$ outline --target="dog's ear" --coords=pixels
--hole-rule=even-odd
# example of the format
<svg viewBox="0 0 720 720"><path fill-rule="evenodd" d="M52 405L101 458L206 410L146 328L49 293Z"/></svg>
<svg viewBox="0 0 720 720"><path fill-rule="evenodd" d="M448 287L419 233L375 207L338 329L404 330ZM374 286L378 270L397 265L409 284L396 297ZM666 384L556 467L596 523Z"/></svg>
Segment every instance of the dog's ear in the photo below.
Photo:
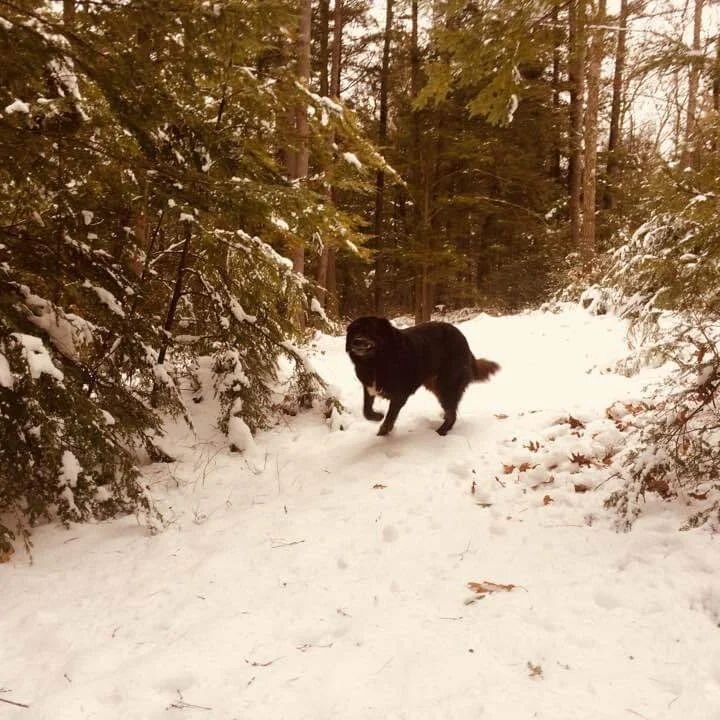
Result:
<svg viewBox="0 0 720 720"><path fill-rule="evenodd" d="M397 330L391 323L387 318L381 317L377 317L376 320L378 329L384 337L394 337L397 332Z"/></svg>
<svg viewBox="0 0 720 720"><path fill-rule="evenodd" d="M399 341L402 336L398 329L386 318L382 317L377 317L375 320L375 328L378 334L380 340L385 347L396 347Z"/></svg>

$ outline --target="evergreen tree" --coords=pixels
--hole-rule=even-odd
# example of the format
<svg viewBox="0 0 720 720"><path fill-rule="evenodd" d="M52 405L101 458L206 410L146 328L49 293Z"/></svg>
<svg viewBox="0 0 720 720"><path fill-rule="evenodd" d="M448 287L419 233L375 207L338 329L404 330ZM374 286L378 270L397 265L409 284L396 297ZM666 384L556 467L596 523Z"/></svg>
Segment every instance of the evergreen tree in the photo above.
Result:
<svg viewBox="0 0 720 720"><path fill-rule="evenodd" d="M291 108L302 108L309 121L301 142L325 164L327 177L361 191L371 170L383 163L343 106L295 82L281 51L287 39L280 28L294 27L299 8L286 1L201 3L179 0L169 3L65 4L63 15L43 2L20 0L0 5L0 273L0 431L5 439L0 450L0 511L17 511L33 522L56 511L64 520L106 516L133 506L142 506L155 525L159 520L136 468L139 449L163 459L157 440L166 413L188 416L177 387L180 376L193 373L199 356L211 356L223 413L218 422L235 448L243 451L250 431L266 426L277 409L275 368L280 357L288 355L296 373L283 406L306 405L326 391L289 340L298 334L294 320L302 310L321 321L311 301L313 289L274 248L301 247L320 235L325 243L360 244L353 216L326 204L324 176L293 183L279 163L282 148L297 141L283 136L283 121ZM355 164L326 149L330 132ZM8 542L9 528L0 528L2 542Z"/></svg>

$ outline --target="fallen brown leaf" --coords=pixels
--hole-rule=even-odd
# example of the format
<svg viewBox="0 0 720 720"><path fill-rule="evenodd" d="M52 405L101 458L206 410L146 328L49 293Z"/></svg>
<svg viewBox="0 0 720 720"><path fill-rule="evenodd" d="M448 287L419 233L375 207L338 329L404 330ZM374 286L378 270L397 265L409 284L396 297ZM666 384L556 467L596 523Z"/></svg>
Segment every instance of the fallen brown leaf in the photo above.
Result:
<svg viewBox="0 0 720 720"><path fill-rule="evenodd" d="M568 424L570 425L571 429L583 429L586 427L584 422L570 415L567 420Z"/></svg>
<svg viewBox="0 0 720 720"><path fill-rule="evenodd" d="M590 488L591 487L587 485L582 483L575 483L574 485L574 489L576 493L583 493L587 492Z"/></svg>
<svg viewBox="0 0 720 720"><path fill-rule="evenodd" d="M602 459L602 463L606 466L607 466L611 465L614 457L614 453L612 451L608 451L604 457Z"/></svg>
<svg viewBox="0 0 720 720"><path fill-rule="evenodd" d="M500 584L487 581L482 581L480 582L468 582L467 587L472 591L480 595L482 595L497 592L509 592L519 586L512 584Z"/></svg>
<svg viewBox="0 0 720 720"><path fill-rule="evenodd" d="M387 486L383 484L379 483L377 483L373 485L373 489L385 489Z"/></svg>
<svg viewBox="0 0 720 720"><path fill-rule="evenodd" d="M651 408L649 405L641 401L636 403L623 403L624 406L628 413L635 415L647 410Z"/></svg>
<svg viewBox="0 0 720 720"><path fill-rule="evenodd" d="M524 462L518 466L518 471L521 472L526 472L537 467L537 464L532 464L528 462Z"/></svg>
<svg viewBox="0 0 720 720"><path fill-rule="evenodd" d="M529 672L529 677L533 678L537 678L539 679L543 678L543 671L541 665L535 665L528 661L527 665Z"/></svg>
<svg viewBox="0 0 720 720"><path fill-rule="evenodd" d="M664 499L675 496L676 494L670 487L668 481L663 478L650 478L646 484L646 489L657 494Z"/></svg>
<svg viewBox="0 0 720 720"><path fill-rule="evenodd" d="M546 506L553 502L553 500L549 495L545 495L543 499L543 505Z"/></svg>
<svg viewBox="0 0 720 720"><path fill-rule="evenodd" d="M507 419L509 416L507 414L501 413L497 413L499 414L495 414L495 417L500 420Z"/></svg>
<svg viewBox="0 0 720 720"><path fill-rule="evenodd" d="M588 467L592 466L593 462L585 456L580 453L573 453L569 458L572 463L582 466L586 466Z"/></svg>
<svg viewBox="0 0 720 720"><path fill-rule="evenodd" d="M509 464L503 464L503 468L504 474L510 474L514 471L515 467L515 465Z"/></svg>

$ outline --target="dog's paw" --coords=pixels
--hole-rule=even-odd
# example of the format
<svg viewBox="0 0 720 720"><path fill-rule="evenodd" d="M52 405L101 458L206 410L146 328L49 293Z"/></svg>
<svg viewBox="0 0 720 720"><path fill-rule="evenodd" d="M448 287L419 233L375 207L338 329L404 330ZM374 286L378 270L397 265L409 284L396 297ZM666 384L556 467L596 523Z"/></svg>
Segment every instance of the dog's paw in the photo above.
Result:
<svg viewBox="0 0 720 720"><path fill-rule="evenodd" d="M371 411L363 415L367 420L377 422L381 421L384 417L383 414L376 411Z"/></svg>
<svg viewBox="0 0 720 720"><path fill-rule="evenodd" d="M436 431L438 435L442 436L446 436L449 431L450 428L445 427L444 423Z"/></svg>
<svg viewBox="0 0 720 720"><path fill-rule="evenodd" d="M385 425L382 425L378 431L377 434L379 436L385 436L391 432L392 428Z"/></svg>

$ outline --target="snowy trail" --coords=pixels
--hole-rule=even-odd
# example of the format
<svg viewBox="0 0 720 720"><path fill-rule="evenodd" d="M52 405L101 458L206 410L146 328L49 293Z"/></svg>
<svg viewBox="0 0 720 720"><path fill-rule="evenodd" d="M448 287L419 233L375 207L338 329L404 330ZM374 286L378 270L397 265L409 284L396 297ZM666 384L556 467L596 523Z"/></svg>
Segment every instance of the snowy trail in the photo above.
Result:
<svg viewBox="0 0 720 720"><path fill-rule="evenodd" d="M622 435L603 414L614 401L638 399L651 373L630 379L600 372L624 355L624 329L618 321L569 310L563 313L475 319L461 326L476 354L499 361L504 370L489 383L468 389L456 428L444 439L434 434L441 415L433 396L420 390L401 413L393 436L379 439L360 413L361 392L339 338L321 338L312 361L338 389L351 414L343 431L329 429L315 412L295 419L258 439L267 454L262 473L249 473L245 460L222 449L209 426L200 438L176 437L182 459L171 467L154 465L147 472L158 490L167 485L168 514L176 520L166 533L149 538L132 518L64 531L51 527L37 530L34 566L22 558L0 569L3 609L0 615L0 678L1 698L27 703L29 710L0 703L0 718L90 719L95 718L336 718L619 720L626 718L707 720L720 718L720 563L716 538L706 532L678 533L677 510L653 505L631 534L617 535L602 504L606 491L591 489L608 472L593 468L578 472L567 459L571 452L595 453L622 442ZM467 582L484 580L523 586L470 603ZM571 415L587 425L578 435L557 420ZM539 467L522 473L516 467L535 458ZM579 481L589 484L589 492L574 491ZM537 440L540 451L523 447Z"/></svg>

